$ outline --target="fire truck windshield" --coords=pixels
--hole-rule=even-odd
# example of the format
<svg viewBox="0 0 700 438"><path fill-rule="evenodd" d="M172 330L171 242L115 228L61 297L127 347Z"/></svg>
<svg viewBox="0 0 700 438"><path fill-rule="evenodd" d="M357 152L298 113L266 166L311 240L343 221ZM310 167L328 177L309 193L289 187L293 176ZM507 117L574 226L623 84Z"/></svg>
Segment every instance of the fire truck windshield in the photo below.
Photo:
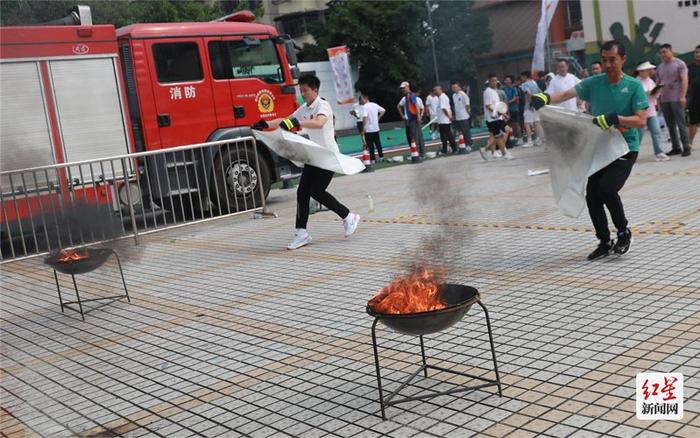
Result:
<svg viewBox="0 0 700 438"><path fill-rule="evenodd" d="M213 74L216 79L258 78L269 83L284 83L284 76L282 66L275 45L272 40L262 40L257 44L253 45L241 40L213 41L209 43L209 50Z"/></svg>

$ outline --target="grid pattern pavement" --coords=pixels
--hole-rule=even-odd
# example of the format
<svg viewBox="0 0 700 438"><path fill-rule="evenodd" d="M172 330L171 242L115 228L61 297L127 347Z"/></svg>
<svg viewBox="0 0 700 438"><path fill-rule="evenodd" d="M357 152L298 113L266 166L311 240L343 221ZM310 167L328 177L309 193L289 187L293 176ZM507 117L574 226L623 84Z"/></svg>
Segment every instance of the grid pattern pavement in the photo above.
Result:
<svg viewBox="0 0 700 438"><path fill-rule="evenodd" d="M330 191L364 217L357 234L345 240L340 222L330 211L312 215L309 228L315 242L293 253L284 249L293 228L295 197L293 190L272 191L269 200L279 219L230 218L145 236L139 246L120 245L132 303L117 302L90 313L82 323L76 313L60 313L52 271L37 258L2 265L2 357L0 429L5 436L254 436L350 437L579 436L700 436L700 244L700 193L697 157L675 158L669 163L655 163L646 144L622 195L635 236L632 254L587 263L585 257L595 244L588 217L564 218L554 206L547 176L527 177L526 170L547 167L544 149L516 150L517 161L483 163L476 154L446 158L333 180ZM380 418L370 334L371 319L364 311L367 300L407 265L422 243L440 234L451 281L476 286L489 310L504 389L502 398L491 388L388 407L388 421ZM476 306L452 329L425 338L428 362L492 378L493 374L483 315ZM677 371L685 375L685 414L682 421L638 421L634 413L634 378L641 371ZM390 391L415 370L420 360L417 339L377 326L384 383ZM98 296L119 293L120 281L115 265L110 261L99 270L77 277L82 293ZM468 379L435 371L401 393L452 389ZM417 190L445 200L437 212L432 203L416 201ZM375 212L367 212L367 195L373 196ZM65 291L71 291L70 278L60 277Z"/></svg>

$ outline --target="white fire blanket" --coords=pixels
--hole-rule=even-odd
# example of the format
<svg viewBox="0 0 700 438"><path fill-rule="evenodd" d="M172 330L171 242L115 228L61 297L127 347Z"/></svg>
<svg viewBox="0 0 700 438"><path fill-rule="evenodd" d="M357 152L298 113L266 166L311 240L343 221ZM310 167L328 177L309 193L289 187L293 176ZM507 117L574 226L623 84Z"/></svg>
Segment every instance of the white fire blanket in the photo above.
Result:
<svg viewBox="0 0 700 438"><path fill-rule="evenodd" d="M356 174L366 169L361 160L332 151L308 139L296 134L281 129L277 129L273 131L253 131L256 138L266 144L269 148L280 156L289 160L301 168L303 164L307 164L337 173L348 175Z"/></svg>
<svg viewBox="0 0 700 438"><path fill-rule="evenodd" d="M539 111L547 142L552 191L559 210L566 216L577 218L585 207L585 191L588 177L630 151L622 133L613 128L603 131L591 122L593 116L553 106L546 106Z"/></svg>

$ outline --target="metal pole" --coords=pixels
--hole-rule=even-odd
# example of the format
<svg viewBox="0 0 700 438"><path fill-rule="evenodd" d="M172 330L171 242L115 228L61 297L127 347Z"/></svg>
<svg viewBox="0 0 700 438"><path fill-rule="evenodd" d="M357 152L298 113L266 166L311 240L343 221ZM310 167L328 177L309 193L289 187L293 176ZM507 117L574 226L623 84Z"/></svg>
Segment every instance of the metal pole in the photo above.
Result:
<svg viewBox="0 0 700 438"><path fill-rule="evenodd" d="M127 202L131 219L132 230L134 238L134 244L137 245L139 244L138 237L138 228L136 222L135 214L132 200L129 179L130 178L129 171L129 167L127 167L127 162L125 158L122 158L121 161L123 176L125 181L126 187Z"/></svg>
<svg viewBox="0 0 700 438"><path fill-rule="evenodd" d="M426 0L425 2L428 14L428 18L430 31L430 37L434 70L436 85L440 83L436 58L436 54L435 47L433 27L431 14L432 12L429 0Z"/></svg>
<svg viewBox="0 0 700 438"><path fill-rule="evenodd" d="M546 23L547 27L546 32L545 53L545 70L549 71L550 65L551 64L550 59L550 51L549 32L548 23Z"/></svg>

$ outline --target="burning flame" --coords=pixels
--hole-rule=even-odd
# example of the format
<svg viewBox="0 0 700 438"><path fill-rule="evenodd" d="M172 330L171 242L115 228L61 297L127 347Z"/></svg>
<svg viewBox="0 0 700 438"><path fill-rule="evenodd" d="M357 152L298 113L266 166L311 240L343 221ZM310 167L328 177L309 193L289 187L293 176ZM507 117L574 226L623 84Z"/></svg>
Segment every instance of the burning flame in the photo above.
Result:
<svg viewBox="0 0 700 438"><path fill-rule="evenodd" d="M399 277L386 286L374 297L367 303L374 312L389 314L407 314L439 310L444 308L448 305L440 299L439 293L441 286L445 283L446 269L430 269L421 267L408 274Z"/></svg>
<svg viewBox="0 0 700 438"><path fill-rule="evenodd" d="M76 249L72 250L60 250L58 256L57 261L63 263L68 263L78 261L89 257L88 250L86 249Z"/></svg>

